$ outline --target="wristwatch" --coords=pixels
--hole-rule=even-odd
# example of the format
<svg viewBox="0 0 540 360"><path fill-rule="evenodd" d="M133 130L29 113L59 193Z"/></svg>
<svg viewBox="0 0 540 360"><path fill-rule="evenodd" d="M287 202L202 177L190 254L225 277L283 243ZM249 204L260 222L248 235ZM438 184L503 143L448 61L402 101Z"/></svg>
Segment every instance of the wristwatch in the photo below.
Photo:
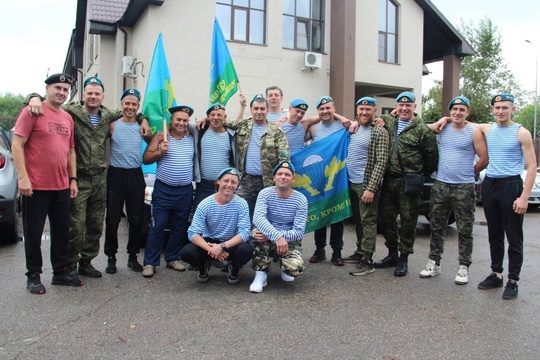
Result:
<svg viewBox="0 0 540 360"><path fill-rule="evenodd" d="M221 249L224 249L222 250L227 251L226 243L225 242L221 242L220 245Z"/></svg>
<svg viewBox="0 0 540 360"><path fill-rule="evenodd" d="M70 177L69 179L70 183L72 180L78 181L78 177L76 176L72 177Z"/></svg>

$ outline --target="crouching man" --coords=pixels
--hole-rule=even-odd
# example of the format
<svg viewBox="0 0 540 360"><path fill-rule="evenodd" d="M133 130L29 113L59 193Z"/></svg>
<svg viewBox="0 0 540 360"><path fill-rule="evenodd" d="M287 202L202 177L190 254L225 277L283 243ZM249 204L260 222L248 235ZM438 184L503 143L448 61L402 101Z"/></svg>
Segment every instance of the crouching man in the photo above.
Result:
<svg viewBox="0 0 540 360"><path fill-rule="evenodd" d="M209 280L209 270L213 259L221 262L229 260L227 281L231 284L237 284L239 280L239 269L251 259L252 253L252 247L248 242L250 235L250 227L249 208L247 202L235 193L239 183L239 170L230 167L221 171L216 180L217 192L203 199L197 207L191 225L188 230L188 237L191 242L181 249L180 255L182 259L191 265L199 268L198 280L201 284Z"/></svg>
<svg viewBox="0 0 540 360"><path fill-rule="evenodd" d="M301 243L304 233L307 219L308 203L306 197L298 191L292 189L292 185L296 178L294 166L287 160L281 162L273 169L273 179L276 185L261 190L257 198L253 219L253 224L255 228L252 232L253 246L253 267L256 272L255 278L250 287L250 291L258 293L262 292L267 283L267 271L273 257L278 257L281 264L281 279L286 282L291 282L305 270L301 252Z"/></svg>

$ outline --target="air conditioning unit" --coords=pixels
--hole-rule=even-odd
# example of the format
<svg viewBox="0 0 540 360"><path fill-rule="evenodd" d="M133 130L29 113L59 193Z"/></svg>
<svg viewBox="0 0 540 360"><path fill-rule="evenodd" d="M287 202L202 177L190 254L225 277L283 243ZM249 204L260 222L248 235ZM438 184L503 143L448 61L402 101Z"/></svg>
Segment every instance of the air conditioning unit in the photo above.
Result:
<svg viewBox="0 0 540 360"><path fill-rule="evenodd" d="M322 65L322 55L318 53L308 52L304 52L303 56L302 69L303 70L307 68L314 69L320 69Z"/></svg>
<svg viewBox="0 0 540 360"><path fill-rule="evenodd" d="M133 57L129 56L124 56L122 59L122 72L121 76L124 77L135 78L137 77L135 71L134 61Z"/></svg>

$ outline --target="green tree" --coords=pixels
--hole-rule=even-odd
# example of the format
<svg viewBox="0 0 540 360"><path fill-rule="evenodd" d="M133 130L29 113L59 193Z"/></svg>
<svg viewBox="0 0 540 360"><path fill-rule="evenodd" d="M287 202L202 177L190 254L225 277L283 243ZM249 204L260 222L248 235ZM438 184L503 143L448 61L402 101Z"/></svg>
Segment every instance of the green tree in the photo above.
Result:
<svg viewBox="0 0 540 360"><path fill-rule="evenodd" d="M519 108L513 119L515 122L521 124L526 128L533 134L534 126L534 104L530 104L519 110ZM537 123L536 130L538 134L539 128L540 125L537 118ZM537 116L538 118L538 113Z"/></svg>
<svg viewBox="0 0 540 360"><path fill-rule="evenodd" d="M24 106L24 102L25 98L20 94L16 95L12 93L8 92L0 95L0 127L6 130L10 130L15 124L17 118L20 111Z"/></svg>
<svg viewBox="0 0 540 360"><path fill-rule="evenodd" d="M493 94L504 92L512 93L517 97L516 105L520 106L519 99L521 99L522 91L501 55L502 49L501 36L497 28L488 17L476 24L472 21L468 22L461 21L460 32L475 50L475 54L464 58L461 65L460 93L471 100L471 106L469 120L481 123L493 121L491 110L490 101ZM430 115L442 111L442 82L437 82L433 89L431 89L427 97L426 112Z"/></svg>

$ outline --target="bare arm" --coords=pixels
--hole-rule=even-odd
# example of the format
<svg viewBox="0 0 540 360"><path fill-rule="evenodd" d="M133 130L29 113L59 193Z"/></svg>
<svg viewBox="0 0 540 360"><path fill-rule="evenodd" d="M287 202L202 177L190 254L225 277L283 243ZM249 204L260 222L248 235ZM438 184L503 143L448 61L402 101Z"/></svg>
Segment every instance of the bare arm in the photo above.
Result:
<svg viewBox="0 0 540 360"><path fill-rule="evenodd" d="M518 131L518 139L521 145L522 151L524 157L527 174L524 183L523 190L519 198L514 201L513 210L518 214L523 214L527 211L528 203L528 199L535 180L537 169L537 162L534 150L531 133L523 127L520 127Z"/></svg>
<svg viewBox="0 0 540 360"><path fill-rule="evenodd" d="M18 177L18 186L21 194L25 196L32 196L32 185L29 178L26 167L25 160L24 148L27 138L25 138L15 134L13 138L12 145L12 152L15 166L17 171Z"/></svg>
<svg viewBox="0 0 540 360"><path fill-rule="evenodd" d="M239 93L240 108L237 116L236 119L239 120L243 119L246 106L247 106L247 100L244 94L243 93Z"/></svg>
<svg viewBox="0 0 540 360"><path fill-rule="evenodd" d="M168 148L168 141L162 140L162 133L156 133L152 138L145 151L143 155L143 164L151 164L157 161L167 152Z"/></svg>
<svg viewBox="0 0 540 360"><path fill-rule="evenodd" d="M485 139L481 130L477 128L473 128L473 144L476 154L479 158L475 165L474 164L474 169L475 173L478 173L484 169L485 169L488 163L488 158L487 145Z"/></svg>
<svg viewBox="0 0 540 360"><path fill-rule="evenodd" d="M68 168L68 175L70 178L75 177L77 176L76 161L76 154L75 150L72 146L69 151L67 162ZM78 193L78 186L77 181L73 181L69 180L70 197L73 199L77 197Z"/></svg>

